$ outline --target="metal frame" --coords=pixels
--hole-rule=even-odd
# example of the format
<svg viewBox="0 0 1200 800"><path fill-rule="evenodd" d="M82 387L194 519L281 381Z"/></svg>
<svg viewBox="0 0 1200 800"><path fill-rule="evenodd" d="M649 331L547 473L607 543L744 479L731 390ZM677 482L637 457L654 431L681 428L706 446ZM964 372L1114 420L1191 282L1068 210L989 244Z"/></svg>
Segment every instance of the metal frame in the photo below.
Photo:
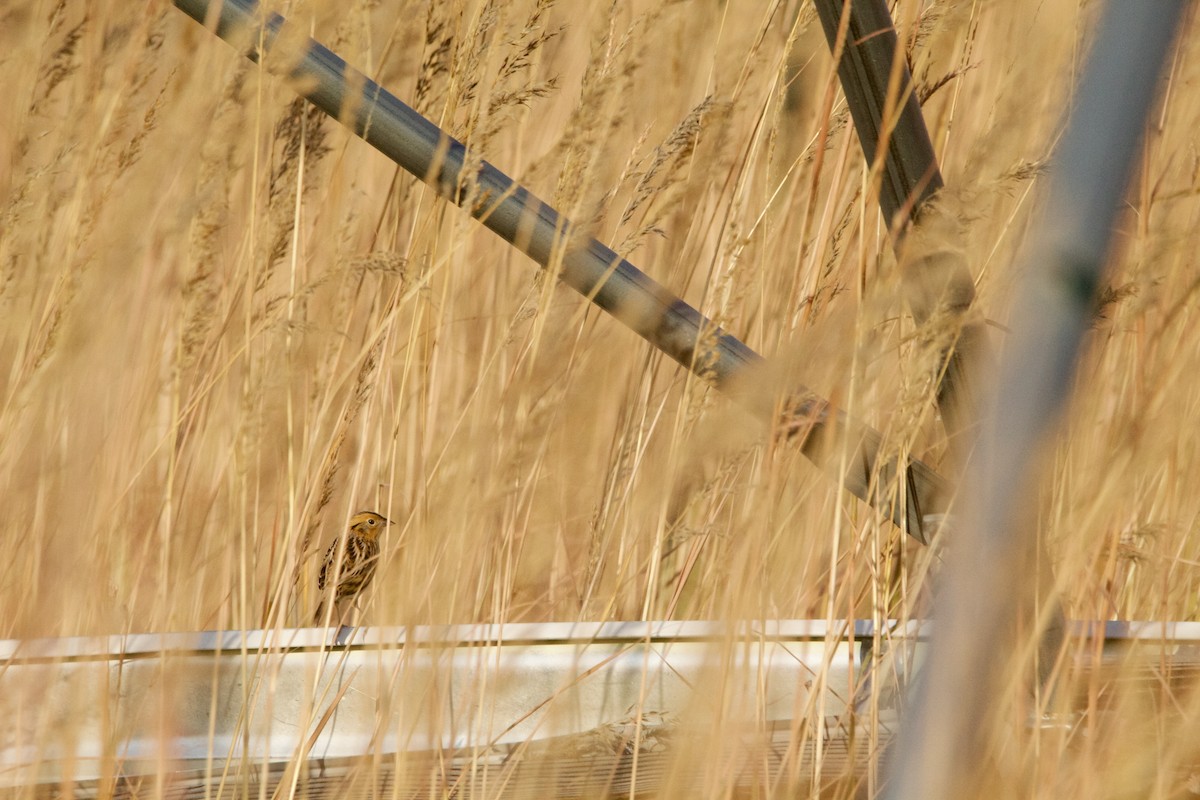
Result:
<svg viewBox="0 0 1200 800"><path fill-rule="evenodd" d="M557 796L661 787L664 774L703 779L702 767L679 770L673 759L688 758L690 736L705 738L720 724L735 756L784 774L790 753L801 747L802 763L831 779L863 775L894 735L908 679L926 658L933 627L924 621L764 620L728 623L695 621L536 623L355 629L350 645L332 645L333 630L293 629L158 634L0 641L0 712L8 722L7 741L0 744L0 791L23 786L70 787L75 796L129 796L145 781L161 781L165 793L192 797L199 788L266 781L272 791L296 779L314 796L338 794L355 775L376 785L409 779L411 792L428 794L433 774L468 782L509 781L512 795L540 786ZM1077 623L1068 632L1095 669L1134 647L1145 649L1147 664L1200 664L1200 623ZM64 719L72 726L69 740L47 735ZM805 728L814 718L825 720L818 733ZM1164 677L1156 671L1148 680L1156 688Z"/></svg>
<svg viewBox="0 0 1200 800"><path fill-rule="evenodd" d="M790 728L797 709L821 702L832 720L854 711L857 688L886 674L901 691L931 632L926 623L876 628L868 622L768 621L731 625L697 622L595 623L354 630L350 644L331 644L328 631L304 629L0 642L0 707L17 728L16 741L39 741L47 720L94 714L80 723L86 750L60 753L0 746L0 786L95 780L94 793L107 794L106 778L159 775L165 762L191 769L194 783L212 783L215 768L240 763L282 782L303 780L279 765L306 760L344 770L353 756L416 750L469 752L468 764L484 763L497 747L521 748L539 737L559 741L618 724L625 743L609 755L620 759L641 750L649 700L660 716L693 708L715 655L738 651L738 696L764 720ZM1012 580L1031 536L1007 510L1019 506L1021 477L1064 401L1121 193L1130 173L1155 81L1186 3L1132 4L1111 0L1064 143L1046 228L1030 259L1032 279L1022 305L1030 314L1000 372L1003 396L970 485L978 489L938 607L944 612L929 651L917 713L906 719L888 793L897 798L962 796L980 721L990 706L997 633L1025 608L1012 602ZM306 37L282 36L283 18L260 20L251 0L218 0L219 12L207 0L174 0L177 6L231 41L252 43L248 56L279 63L305 97L534 259L682 365L724 388L763 360L760 356L504 175L330 52ZM897 68L897 43L881 0L816 0L870 162L882 166L881 208L898 242L941 181L906 70ZM788 410L816 428L857 431L862 443L843 484L923 541L923 514L944 509L946 483L921 461L882 463L879 433L853 423L822 399L806 392ZM1161 645L1172 659L1200 662L1200 622L1072 623L1066 635L1103 638L1109 646ZM408 739L379 732L421 705ZM888 97L902 109L896 128L887 124ZM904 490L894 503L880 490L892 479ZM171 754L162 752L167 729L179 732ZM300 45L274 58L273 46L298 39ZM410 687L421 695L407 707L401 694ZM819 689L805 694L810 675L821 675ZM800 443L811 457L813 437L806 433ZM500 768L517 752L498 754ZM760 411L761 399L740 397Z"/></svg>
<svg viewBox="0 0 1200 800"><path fill-rule="evenodd" d="M774 425L775 398L747 394L733 384L764 362L761 356L601 242L580 232L574 224L491 164L469 153L464 145L317 42L293 29L276 13L263 19L254 0L174 0L177 7L228 41L290 82L297 92L407 171L435 188L446 199L465 208L476 219L697 376L710 381ZM885 452L881 433L854 420L803 386L785 404L786 424L809 458L837 478L848 491L879 509L916 540L926 542L924 517L943 512L950 498L950 485L921 460L909 459L903 466ZM838 437L843 437L852 450L843 467Z"/></svg>

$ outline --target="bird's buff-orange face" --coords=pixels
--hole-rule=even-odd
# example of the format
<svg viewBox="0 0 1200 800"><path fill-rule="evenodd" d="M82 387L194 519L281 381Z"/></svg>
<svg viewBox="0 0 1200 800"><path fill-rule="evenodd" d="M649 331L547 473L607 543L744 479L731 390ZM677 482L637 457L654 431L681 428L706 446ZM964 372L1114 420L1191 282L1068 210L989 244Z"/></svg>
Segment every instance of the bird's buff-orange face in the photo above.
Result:
<svg viewBox="0 0 1200 800"><path fill-rule="evenodd" d="M392 524L390 520L374 512L365 511L355 514L350 521L350 530L369 538L375 538L387 526Z"/></svg>

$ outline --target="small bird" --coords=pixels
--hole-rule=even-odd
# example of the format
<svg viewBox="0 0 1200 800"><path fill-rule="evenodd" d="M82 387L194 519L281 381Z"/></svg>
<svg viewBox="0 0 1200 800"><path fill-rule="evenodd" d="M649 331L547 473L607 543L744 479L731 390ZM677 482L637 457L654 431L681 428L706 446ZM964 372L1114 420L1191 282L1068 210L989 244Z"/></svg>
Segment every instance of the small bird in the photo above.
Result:
<svg viewBox="0 0 1200 800"><path fill-rule="evenodd" d="M338 557L341 540L335 540L327 550L318 578L318 587L323 593L332 582L332 597L336 614L333 620L341 626L349 609L343 609L343 601L349 600L349 607L370 582L374 575L380 556L379 533L392 522L376 512L363 511L356 514L351 518L340 565ZM314 621L318 625L322 623L326 612L327 595L318 606Z"/></svg>

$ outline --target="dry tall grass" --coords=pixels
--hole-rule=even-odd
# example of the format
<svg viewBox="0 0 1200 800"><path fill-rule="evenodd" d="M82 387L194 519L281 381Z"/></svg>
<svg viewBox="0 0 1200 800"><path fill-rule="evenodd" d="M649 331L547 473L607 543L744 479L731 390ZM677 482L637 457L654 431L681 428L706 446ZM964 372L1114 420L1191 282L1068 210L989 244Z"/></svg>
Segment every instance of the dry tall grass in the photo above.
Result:
<svg viewBox="0 0 1200 800"><path fill-rule="evenodd" d="M3 638L298 625L314 604L316 555L357 508L374 508L396 521L364 618L369 624L647 618L902 617L927 610L923 587L933 551L919 549L751 419L364 145L163 1L16 0L0 9L0 81L10 102L0 133L0 632ZM799 0L332 2L297 0L287 16L593 232L778 364L768 383L801 380L886 432L894 446L936 463L946 455L927 378L936 332L915 330L902 305L896 267L843 102L825 102L836 77L810 6ZM1063 441L1048 453L1039 525L1069 617L1194 619L1200 611L1200 455L1190 431L1200 401L1198 325L1200 50L1186 33L1150 134ZM982 313L1002 323L1015 255L1036 215L1039 180L1084 54L1093 4L1080 0L1016 0L1000 4L902 0L895 9L918 79L933 92L924 109L946 178L955 239L977 278ZM1047 794L1088 797L1184 757L1151 741L1092 739L1059 774L1020 749L1010 761ZM1169 733L1195 737L1195 721Z"/></svg>

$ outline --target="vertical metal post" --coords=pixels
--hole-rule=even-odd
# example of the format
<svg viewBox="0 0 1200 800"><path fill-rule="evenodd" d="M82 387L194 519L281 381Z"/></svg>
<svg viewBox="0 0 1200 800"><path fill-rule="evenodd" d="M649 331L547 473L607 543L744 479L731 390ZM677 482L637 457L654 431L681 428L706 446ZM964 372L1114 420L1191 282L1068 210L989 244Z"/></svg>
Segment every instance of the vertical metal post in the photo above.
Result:
<svg viewBox="0 0 1200 800"><path fill-rule="evenodd" d="M972 458L965 487L968 507L939 592L932 649L921 679L917 705L903 725L886 796L895 800L923 800L983 796L990 790L977 782L1004 699L997 696L1001 668L1014 666L1010 655L1018 619L1031 629L1028 573L1022 568L1034 543L1035 529L1021 511L1030 507L1030 474L1038 451L1068 397L1083 336L1089 326L1116 215L1137 160L1139 140L1173 36L1187 4L1182 0L1111 0L1106 4L1056 161L1050 195L1023 266L1023 283L1014 313L1012 342L1000 365L997 385L977 456Z"/></svg>

